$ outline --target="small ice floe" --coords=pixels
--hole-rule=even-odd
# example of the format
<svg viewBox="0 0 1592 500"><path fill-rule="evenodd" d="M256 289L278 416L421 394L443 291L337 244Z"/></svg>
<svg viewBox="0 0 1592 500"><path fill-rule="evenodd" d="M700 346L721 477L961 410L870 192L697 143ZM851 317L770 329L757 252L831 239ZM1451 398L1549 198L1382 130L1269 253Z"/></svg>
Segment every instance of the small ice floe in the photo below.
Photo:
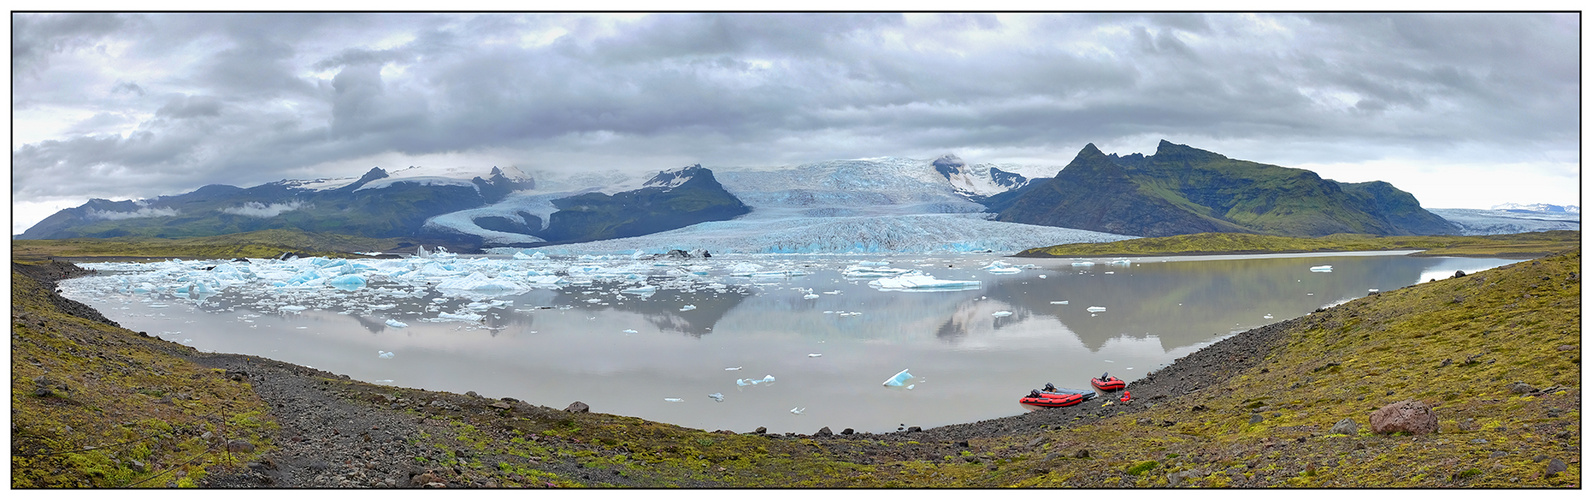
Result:
<svg viewBox="0 0 1592 500"><path fill-rule="evenodd" d="M721 393L714 393L707 396L717 402L723 402L725 396Z"/></svg>
<svg viewBox="0 0 1592 500"><path fill-rule="evenodd" d="M657 287L652 285L643 286L621 290L621 293L637 295L651 295L657 292Z"/></svg>
<svg viewBox="0 0 1592 500"><path fill-rule="evenodd" d="M1274 318L1272 314L1267 314L1263 316L1263 319L1272 319Z"/></svg>
<svg viewBox="0 0 1592 500"><path fill-rule="evenodd" d="M1071 265L1075 267L1090 267L1095 265L1095 263L1091 261L1083 261L1079 262L1073 262Z"/></svg>
<svg viewBox="0 0 1592 500"><path fill-rule="evenodd" d="M815 358L820 357L823 355L819 353L811 353L806 356L810 358Z"/></svg>
<svg viewBox="0 0 1592 500"><path fill-rule="evenodd" d="M1106 311L1106 308L1101 306L1089 306L1086 310L1092 313L1097 313Z"/></svg>
<svg viewBox="0 0 1592 500"><path fill-rule="evenodd" d="M697 306L693 305L686 305L682 307L679 310L683 312L697 309Z"/></svg>
<svg viewBox="0 0 1592 500"><path fill-rule="evenodd" d="M992 313L992 316L997 317L1004 317L1011 316L1013 313L1009 311L999 311Z"/></svg>
<svg viewBox="0 0 1592 500"><path fill-rule="evenodd" d="M309 327L305 326L299 326L294 328L298 329L306 329Z"/></svg>
<svg viewBox="0 0 1592 500"><path fill-rule="evenodd" d="M381 359L391 359L394 357L394 353L388 351L378 350L378 357Z"/></svg>
<svg viewBox="0 0 1592 500"><path fill-rule="evenodd" d="M1131 261L1128 259L1117 259L1110 262L1109 265L1120 266L1127 266L1131 265Z"/></svg>
<svg viewBox="0 0 1592 500"><path fill-rule="evenodd" d="M797 407L793 407L790 411L790 413L799 415L803 413L805 410L805 408Z"/></svg>
<svg viewBox="0 0 1592 500"><path fill-rule="evenodd" d="M833 295L837 295L841 293L841 291L839 290L833 290L835 291L831 291L821 292L822 294Z"/></svg>
<svg viewBox="0 0 1592 500"><path fill-rule="evenodd" d="M908 380L915 378L908 372L907 368L902 370L885 381L883 385L887 386L898 387L903 385Z"/></svg>
<svg viewBox="0 0 1592 500"><path fill-rule="evenodd" d="M681 398L675 398L672 397L668 398L664 398L664 401L674 403L681 402L684 400Z"/></svg>
<svg viewBox="0 0 1592 500"><path fill-rule="evenodd" d="M1328 273L1332 272L1333 266L1329 265L1322 265L1320 266L1314 266L1308 269L1312 272L1319 272Z"/></svg>
<svg viewBox="0 0 1592 500"><path fill-rule="evenodd" d="M397 328L404 328L408 326L406 323L402 322L392 319L388 319L385 323L389 326Z"/></svg>
<svg viewBox="0 0 1592 500"><path fill-rule="evenodd" d="M633 334L638 333L638 331L633 329L627 329L623 330L623 333L629 334Z"/></svg>
<svg viewBox="0 0 1592 500"><path fill-rule="evenodd" d="M307 309L305 306L290 305L288 306L282 306L277 309L285 312L293 312L295 313L303 311Z"/></svg>
<svg viewBox="0 0 1592 500"><path fill-rule="evenodd" d="M1041 279L1046 279L1047 275L1043 274L1041 274L1037 276Z"/></svg>
<svg viewBox="0 0 1592 500"><path fill-rule="evenodd" d="M1068 305L1070 301L1066 301L1064 300L1062 301L1050 301L1050 304L1055 305Z"/></svg>
<svg viewBox="0 0 1592 500"><path fill-rule="evenodd" d="M1114 273L1114 271L1107 271L1103 273L1107 275L1113 275Z"/></svg>
<svg viewBox="0 0 1592 500"><path fill-rule="evenodd" d="M725 371L738 371L742 369L744 367L738 366L736 367L729 367L725 368Z"/></svg>

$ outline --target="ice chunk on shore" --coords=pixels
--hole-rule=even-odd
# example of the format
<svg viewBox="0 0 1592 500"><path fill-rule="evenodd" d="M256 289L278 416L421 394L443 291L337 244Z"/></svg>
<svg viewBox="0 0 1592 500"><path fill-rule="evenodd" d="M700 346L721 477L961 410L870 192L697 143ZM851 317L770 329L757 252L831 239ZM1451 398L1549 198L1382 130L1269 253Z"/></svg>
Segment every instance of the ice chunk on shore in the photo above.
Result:
<svg viewBox="0 0 1592 500"><path fill-rule="evenodd" d="M886 380L882 385L896 387L901 386L908 380L914 378L908 371L908 369L904 369Z"/></svg>

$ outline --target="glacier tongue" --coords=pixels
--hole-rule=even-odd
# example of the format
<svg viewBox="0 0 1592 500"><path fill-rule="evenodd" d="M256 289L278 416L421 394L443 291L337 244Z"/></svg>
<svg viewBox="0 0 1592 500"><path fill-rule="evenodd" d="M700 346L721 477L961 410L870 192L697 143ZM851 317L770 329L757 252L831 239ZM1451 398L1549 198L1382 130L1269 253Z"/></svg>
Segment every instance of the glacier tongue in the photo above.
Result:
<svg viewBox="0 0 1592 500"><path fill-rule="evenodd" d="M947 253L987 252L1012 253L1030 248L1068 243L1107 242L1129 239L1134 237L1081 230L990 221L984 218L985 214L918 214L869 217L804 217L768 218L749 216L735 220L703 223L684 228L637 237L541 247L535 249L550 255L610 254L630 254L638 249L650 253L664 253L672 249L703 249L715 254L790 253L812 254ZM503 247L486 250L492 253L516 254L518 248Z"/></svg>

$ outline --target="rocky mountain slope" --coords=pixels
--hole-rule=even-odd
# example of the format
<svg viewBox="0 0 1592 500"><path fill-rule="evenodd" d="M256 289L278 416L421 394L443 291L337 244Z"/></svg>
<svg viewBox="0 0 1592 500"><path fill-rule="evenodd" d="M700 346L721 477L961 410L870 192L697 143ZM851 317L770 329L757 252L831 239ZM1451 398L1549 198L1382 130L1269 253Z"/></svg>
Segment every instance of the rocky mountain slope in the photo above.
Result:
<svg viewBox="0 0 1592 500"><path fill-rule="evenodd" d="M1294 236L1318 236L1340 233L1391 235L1458 233L1458 227L1422 209L1414 197L1384 182L1343 183L1322 179L1313 172L1240 160L1162 140L1154 156L1105 154L1090 143L1054 178L1021 194L995 220L1083 229L1139 236L1163 236L1209 232L1261 233Z"/></svg>

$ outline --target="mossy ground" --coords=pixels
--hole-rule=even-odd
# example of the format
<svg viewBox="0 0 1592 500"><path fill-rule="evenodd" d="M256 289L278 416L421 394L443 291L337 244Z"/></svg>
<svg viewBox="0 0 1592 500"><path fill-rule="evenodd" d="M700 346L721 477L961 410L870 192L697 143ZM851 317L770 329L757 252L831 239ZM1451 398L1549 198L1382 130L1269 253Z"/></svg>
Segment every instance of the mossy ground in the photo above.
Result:
<svg viewBox="0 0 1592 500"><path fill-rule="evenodd" d="M1580 250L1576 251L1366 297L1296 320L1264 361L1225 381L1187 394L1117 403L1120 413L1034 433L996 434L959 443L911 441L913 434L832 437L742 435L703 431L615 415L570 413L530 404L325 378L338 398L416 418L425 430L404 438L427 453L383 459L410 462L451 485L502 487L1353 487L1580 487ZM192 485L271 450L277 420L244 383L184 360L193 350L62 313L40 297L48 293L26 277L13 272L13 487L138 486ZM1366 417L1377 408L1409 398L1435 405L1440 432L1421 436L1372 434ZM248 440L258 448L253 454L226 454L215 438ZM1328 429L1346 417L1361 427L1354 435L1331 435ZM1547 390L1522 394L1509 389L1516 380ZM40 375L60 394L35 396ZM1547 462L1560 459L1568 469L1549 476Z"/></svg>
<svg viewBox="0 0 1592 500"><path fill-rule="evenodd" d="M1544 232L1481 236L1377 236L1353 234L1341 234L1312 238L1233 233L1207 233L1151 238L1140 238L1107 243L1084 243L1035 248L1018 253L1019 257L1161 256L1215 254L1399 250L1423 250L1422 256L1484 256L1532 258L1580 247L1580 231L1548 231Z"/></svg>
<svg viewBox="0 0 1592 500"><path fill-rule="evenodd" d="M64 314L50 304L37 281L12 272L11 383L12 488L193 486L212 468L237 467L270 448L274 427L269 410L246 384L230 380L224 374L181 359L181 347L98 322ZM227 452L228 440L246 440L255 448L252 452Z"/></svg>
<svg viewBox="0 0 1592 500"><path fill-rule="evenodd" d="M29 240L15 239L11 241L13 259L40 259L48 257L91 257L274 258L286 252L308 253L336 257L359 257L354 252L383 250L403 245L407 240L396 238L382 239L278 229L217 236L178 238L124 237L112 238L82 238L51 240Z"/></svg>

